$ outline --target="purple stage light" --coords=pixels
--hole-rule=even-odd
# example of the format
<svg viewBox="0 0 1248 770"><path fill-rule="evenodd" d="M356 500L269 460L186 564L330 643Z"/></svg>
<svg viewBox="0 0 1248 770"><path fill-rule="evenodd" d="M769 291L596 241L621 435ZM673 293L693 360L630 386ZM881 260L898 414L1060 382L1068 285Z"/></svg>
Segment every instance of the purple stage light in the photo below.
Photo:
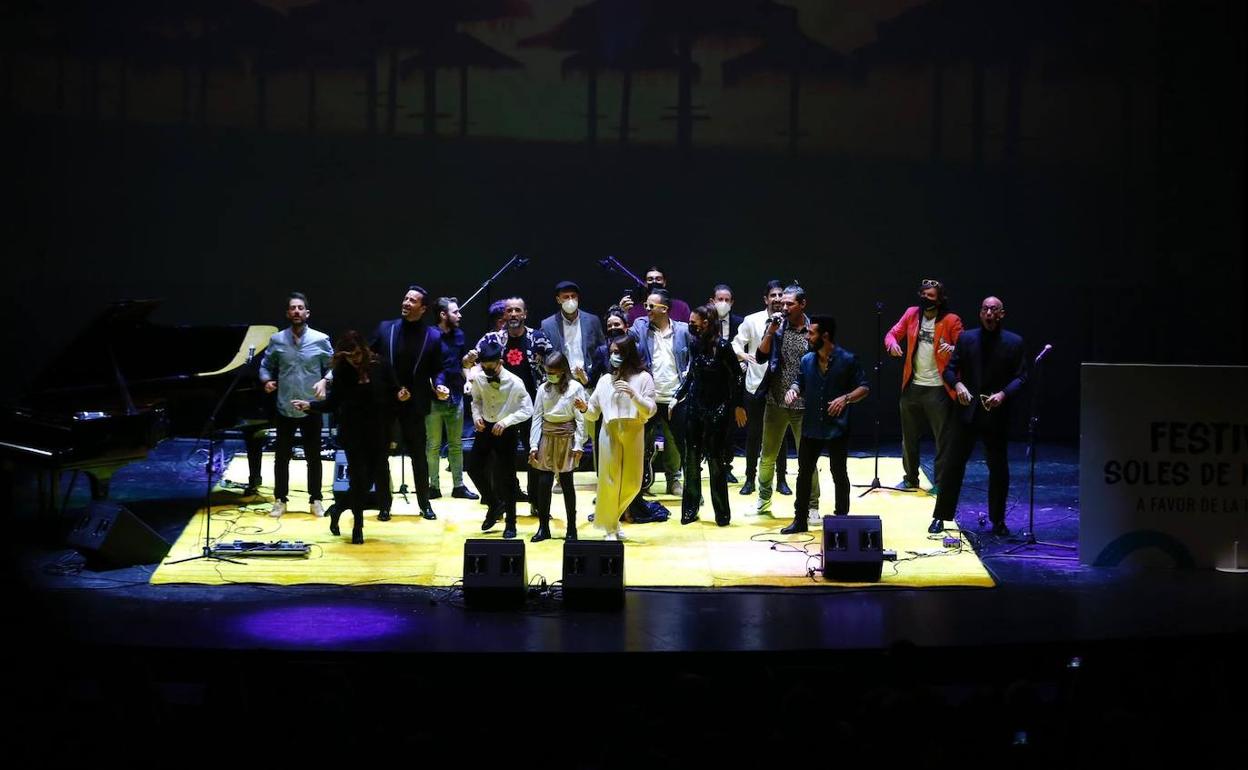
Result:
<svg viewBox="0 0 1248 770"><path fill-rule="evenodd" d="M282 644L328 647L383 638L401 633L411 622L396 610L339 605L313 605L265 609L243 616L238 622L239 628L243 633L256 639Z"/></svg>

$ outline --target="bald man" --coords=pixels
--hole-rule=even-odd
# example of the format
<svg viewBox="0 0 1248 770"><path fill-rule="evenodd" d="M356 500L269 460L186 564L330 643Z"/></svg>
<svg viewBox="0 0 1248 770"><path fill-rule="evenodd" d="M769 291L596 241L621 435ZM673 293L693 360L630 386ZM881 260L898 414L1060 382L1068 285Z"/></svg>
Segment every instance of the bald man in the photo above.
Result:
<svg viewBox="0 0 1248 770"><path fill-rule="evenodd" d="M967 463L977 439L983 439L989 475L988 505L993 535L1004 536L1010 534L1004 520L1009 483L1009 470L1007 452L1010 409L1026 382L1027 373L1023 339L1019 336L1002 328L1005 311L1003 302L993 295L983 299L979 312L980 328L965 331L958 337L953 354L943 373L944 381L954 388L958 404L949 459L942 478L929 533L935 534L942 531L946 523L954 519Z"/></svg>

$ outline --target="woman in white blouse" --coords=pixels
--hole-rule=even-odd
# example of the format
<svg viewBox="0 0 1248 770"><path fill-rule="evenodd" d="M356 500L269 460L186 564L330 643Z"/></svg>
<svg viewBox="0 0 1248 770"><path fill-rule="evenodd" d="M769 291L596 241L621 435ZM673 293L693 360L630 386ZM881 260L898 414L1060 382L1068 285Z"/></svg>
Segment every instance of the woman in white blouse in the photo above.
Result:
<svg viewBox="0 0 1248 770"><path fill-rule="evenodd" d="M656 411L655 386L651 375L645 371L633 337L625 336L610 342L610 375L604 375L598 382L588 402L578 401L573 403L591 422L601 418L604 422L600 437L597 495L594 524L605 531L607 540L623 539L619 524L620 518L641 489L644 457L644 425Z"/></svg>
<svg viewBox="0 0 1248 770"><path fill-rule="evenodd" d="M530 541L539 542L550 538L551 501L554 478L558 473L563 496L567 523L567 540L576 540L576 498L573 473L581 461L586 435L584 414L573 405L577 402L585 403L586 393L581 383L572 378L568 361L562 353L554 352L545 358L546 381L537 387L531 426L529 463L537 471L534 504L539 520L539 528Z"/></svg>

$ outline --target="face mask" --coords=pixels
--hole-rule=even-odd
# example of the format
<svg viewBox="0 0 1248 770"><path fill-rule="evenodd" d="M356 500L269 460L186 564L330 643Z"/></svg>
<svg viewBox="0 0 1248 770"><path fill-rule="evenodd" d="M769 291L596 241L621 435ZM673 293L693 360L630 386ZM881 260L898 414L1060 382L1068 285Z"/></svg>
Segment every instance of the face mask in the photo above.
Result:
<svg viewBox="0 0 1248 770"><path fill-rule="evenodd" d="M690 325L689 329L692 335L696 337L701 337L705 331L705 327Z"/></svg>
<svg viewBox="0 0 1248 770"><path fill-rule="evenodd" d="M621 367L623 363L623 359L621 355L617 354L611 354L610 358L610 362L612 367L617 369Z"/></svg>
<svg viewBox="0 0 1248 770"><path fill-rule="evenodd" d="M715 303L715 310L721 318L725 318L729 316L731 308L731 304L725 301L719 301Z"/></svg>
<svg viewBox="0 0 1248 770"><path fill-rule="evenodd" d="M561 375L557 374L547 374L547 381L553 384L558 384L561 379Z"/></svg>
<svg viewBox="0 0 1248 770"><path fill-rule="evenodd" d="M570 298L563 301L561 305L563 312L570 315L576 312L579 306L578 299Z"/></svg>
<svg viewBox="0 0 1248 770"><path fill-rule="evenodd" d="M654 290L664 288L664 284L657 282L652 281L647 284L648 289L653 293Z"/></svg>
<svg viewBox="0 0 1248 770"><path fill-rule="evenodd" d="M500 368L496 367L482 367L483 372L490 378L497 378L500 372Z"/></svg>
<svg viewBox="0 0 1248 770"><path fill-rule="evenodd" d="M938 306L937 301L924 297L920 297L920 306L925 311L935 310Z"/></svg>
<svg viewBox="0 0 1248 770"><path fill-rule="evenodd" d="M606 331L606 336L612 339L624 336L627 332L623 329L619 328L608 328Z"/></svg>

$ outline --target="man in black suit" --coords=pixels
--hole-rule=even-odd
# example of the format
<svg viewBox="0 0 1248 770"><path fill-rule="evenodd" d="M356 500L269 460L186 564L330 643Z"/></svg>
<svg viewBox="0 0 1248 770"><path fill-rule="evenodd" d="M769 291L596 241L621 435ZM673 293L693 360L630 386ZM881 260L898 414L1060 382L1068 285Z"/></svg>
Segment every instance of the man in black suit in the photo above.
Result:
<svg viewBox="0 0 1248 770"><path fill-rule="evenodd" d="M945 381L955 388L959 405L949 460L939 484L939 492L929 533L935 534L942 531L945 523L954 519L966 467L976 439L983 439L989 475L989 513L993 535L1004 536L1010 534L1004 520L1009 483L1007 451L1010 406L1026 383L1027 374L1023 340L1020 336L1001 328L1005 312L1002 300L990 295L982 301L979 314L981 328L964 331L957 339L953 355L943 374Z"/></svg>
<svg viewBox="0 0 1248 770"><path fill-rule="evenodd" d="M592 371L594 350L606 342L601 322L596 316L581 311L579 304L579 286L574 282L564 280L555 285L555 299L560 310L542 321L540 329L549 340L554 350L563 353L567 359L573 376L586 387L597 374Z"/></svg>
<svg viewBox="0 0 1248 770"><path fill-rule="evenodd" d="M399 404L397 410L400 433L404 447L411 460L418 502L422 517L426 519L437 519L429 501L429 477L426 454L426 417L429 413L432 399L447 400L450 390L444 386L435 386L434 380L442 369L441 339L438 327L424 322L428 292L418 285L410 285L403 299L400 318L381 322L370 341L372 350L390 364L400 385L411 393L411 398ZM390 519L389 510L383 510L377 518L382 522Z"/></svg>

